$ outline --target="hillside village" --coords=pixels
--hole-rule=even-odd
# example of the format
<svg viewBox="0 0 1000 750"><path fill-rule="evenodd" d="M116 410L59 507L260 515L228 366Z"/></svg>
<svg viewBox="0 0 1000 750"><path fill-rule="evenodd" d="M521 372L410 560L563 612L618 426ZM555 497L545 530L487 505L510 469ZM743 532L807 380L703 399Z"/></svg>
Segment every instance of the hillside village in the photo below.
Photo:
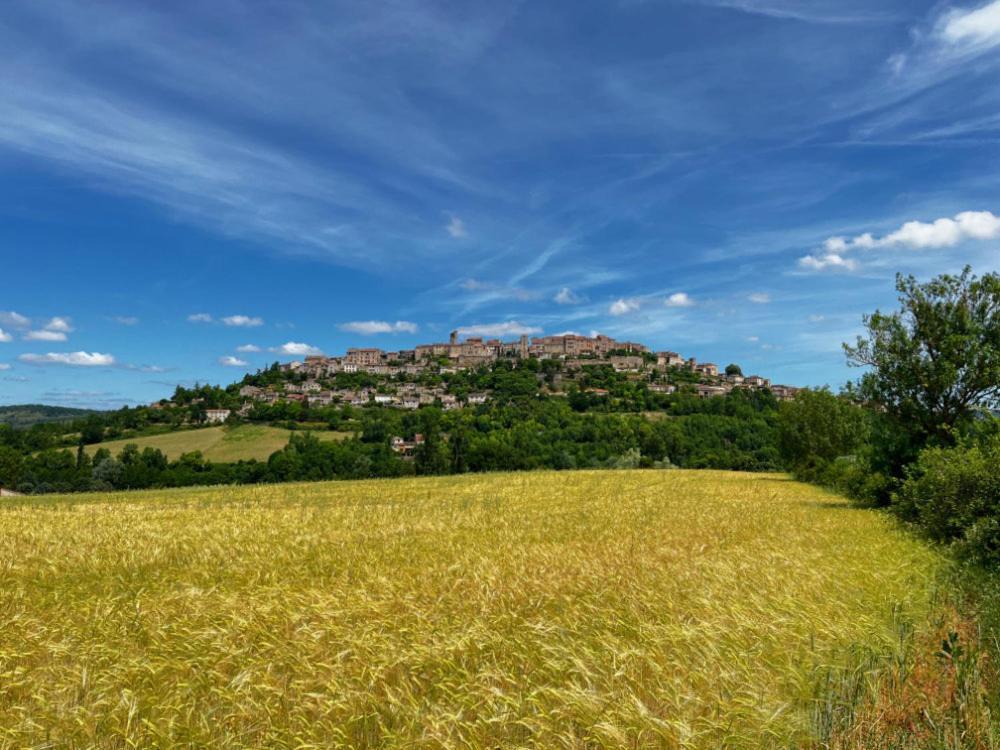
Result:
<svg viewBox="0 0 1000 750"><path fill-rule="evenodd" d="M492 397L489 390L457 393L449 385L448 376L467 370L488 367L499 362L535 359L542 363L550 377L540 386L548 396L566 396L587 368L607 366L635 381L644 382L649 391L670 394L681 388L703 398L725 395L734 389L769 389L778 400L790 399L798 389L791 386L774 384L767 378L757 375L745 375L740 371L723 372L716 363L698 361L671 351L653 352L644 344L598 335L591 337L569 334L531 338L524 336L513 342L472 337L459 341L458 333L453 331L447 343L421 344L412 349L386 351L378 348L351 348L341 356L308 356L303 360L281 364L279 370L286 376L281 382L264 385L244 384L238 391L243 403L239 414L246 415L259 404L298 402L313 408L349 404L356 407L381 406L412 410L435 403L446 410L484 403ZM373 376L372 385L361 387L337 387L338 376L360 373ZM225 422L231 415L230 409L208 409L205 416L208 422ZM587 392L596 396L607 395L599 388L588 388Z"/></svg>

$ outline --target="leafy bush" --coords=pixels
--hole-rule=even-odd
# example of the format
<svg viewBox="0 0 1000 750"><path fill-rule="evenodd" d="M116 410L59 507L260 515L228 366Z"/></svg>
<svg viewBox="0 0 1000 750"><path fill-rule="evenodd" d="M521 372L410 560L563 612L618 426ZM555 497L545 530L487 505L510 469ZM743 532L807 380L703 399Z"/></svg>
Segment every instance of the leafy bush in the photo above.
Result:
<svg viewBox="0 0 1000 750"><path fill-rule="evenodd" d="M853 499L860 505L878 505L878 499L885 494L891 482L884 474L874 470L868 457L864 455L850 455L839 457L824 465L814 480L818 483L831 488Z"/></svg>
<svg viewBox="0 0 1000 750"><path fill-rule="evenodd" d="M968 442L953 448L931 448L924 450L909 471L906 479L894 498L894 509L901 517L918 525L931 539L954 544L961 554L983 564L1000 564L1000 436L992 434L977 442Z"/></svg>

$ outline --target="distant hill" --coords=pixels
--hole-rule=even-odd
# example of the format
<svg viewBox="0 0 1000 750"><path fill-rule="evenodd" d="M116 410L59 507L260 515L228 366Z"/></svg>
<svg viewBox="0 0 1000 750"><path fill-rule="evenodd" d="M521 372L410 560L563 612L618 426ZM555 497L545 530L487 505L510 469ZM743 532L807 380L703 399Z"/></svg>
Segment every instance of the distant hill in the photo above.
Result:
<svg viewBox="0 0 1000 750"><path fill-rule="evenodd" d="M35 404L19 405L0 406L0 424L9 424L16 428L30 427L34 424L71 421L96 412L93 410Z"/></svg>

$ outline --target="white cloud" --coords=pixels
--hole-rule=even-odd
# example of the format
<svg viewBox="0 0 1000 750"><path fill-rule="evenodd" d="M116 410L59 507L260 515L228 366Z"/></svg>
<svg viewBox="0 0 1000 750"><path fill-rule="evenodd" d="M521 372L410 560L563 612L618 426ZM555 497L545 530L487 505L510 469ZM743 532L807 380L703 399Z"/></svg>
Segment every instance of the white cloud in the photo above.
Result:
<svg viewBox="0 0 1000 750"><path fill-rule="evenodd" d="M416 333L418 329L417 324L407 321L397 321L393 322L369 320L370 321L354 321L342 324L338 327L344 331L366 335L370 335L388 333Z"/></svg>
<svg viewBox="0 0 1000 750"><path fill-rule="evenodd" d="M14 311L0 311L0 325L5 325L14 328L22 328L26 327L30 324L30 320L26 317Z"/></svg>
<svg viewBox="0 0 1000 750"><path fill-rule="evenodd" d="M631 299L620 298L611 304L608 311L613 316L621 316L638 310L640 306L639 300L633 298Z"/></svg>
<svg viewBox="0 0 1000 750"><path fill-rule="evenodd" d="M746 337L747 342L755 343L759 341L759 337L757 336L750 336Z"/></svg>
<svg viewBox="0 0 1000 750"><path fill-rule="evenodd" d="M446 226L446 230L452 238L459 239L467 237L467 230L461 218L451 214L449 222Z"/></svg>
<svg viewBox="0 0 1000 750"><path fill-rule="evenodd" d="M561 305L573 305L578 304L584 301L584 299L575 293L568 287L564 287L554 296L553 301Z"/></svg>
<svg viewBox="0 0 1000 750"><path fill-rule="evenodd" d="M851 259L846 259L841 255L834 253L827 253L819 256L809 255L804 256L797 261L801 267L806 269L815 271L832 270L840 270L851 271L857 269L857 262Z"/></svg>
<svg viewBox="0 0 1000 750"><path fill-rule="evenodd" d="M11 365L7 363L0 363L0 371L7 371L11 369Z"/></svg>
<svg viewBox="0 0 1000 750"><path fill-rule="evenodd" d="M261 351L261 349L259 346L252 344L247 344L236 347L236 351L242 353L257 353Z"/></svg>
<svg viewBox="0 0 1000 750"><path fill-rule="evenodd" d="M263 318L258 317L252 317L244 315L230 315L222 318L223 325L233 327L258 327L264 324Z"/></svg>
<svg viewBox="0 0 1000 750"><path fill-rule="evenodd" d="M850 249L859 248L866 250L902 246L914 249L932 249L952 247L962 242L972 240L988 240L1000 238L1000 218L989 211L964 211L951 218L940 218L932 222L910 221L905 223L898 229L880 238L876 238L870 233L865 233L850 239L835 236L825 241L824 247L828 255L837 255Z"/></svg>
<svg viewBox="0 0 1000 750"><path fill-rule="evenodd" d="M1000 0L995 0L973 10L953 10L944 16L938 28L940 38L952 45L969 44L976 46L989 47L1000 44Z"/></svg>
<svg viewBox="0 0 1000 750"><path fill-rule="evenodd" d="M771 298L769 294L760 292L755 292L748 295L747 299L751 302L757 304L766 304L771 302Z"/></svg>
<svg viewBox="0 0 1000 750"><path fill-rule="evenodd" d="M837 254L842 253L848 250L848 244L844 237L839 236L829 238L823 243L823 247L826 252L832 254Z"/></svg>
<svg viewBox="0 0 1000 750"><path fill-rule="evenodd" d="M139 324L139 318L132 316L114 316L112 319L113 321L126 326L133 326Z"/></svg>
<svg viewBox="0 0 1000 750"><path fill-rule="evenodd" d="M672 294L666 299L664 304L668 307L689 307L694 305L694 300L687 294L683 292L679 292Z"/></svg>
<svg viewBox="0 0 1000 750"><path fill-rule="evenodd" d="M76 351L78 352L37 354L30 353L20 355L18 359L29 364L40 365L54 364L85 367L112 366L116 364L115 358L110 354L94 352Z"/></svg>
<svg viewBox="0 0 1000 750"><path fill-rule="evenodd" d="M187 316L187 321L194 323L211 323L213 319L211 315L206 313L195 313Z"/></svg>
<svg viewBox="0 0 1000 750"><path fill-rule="evenodd" d="M228 355L219 358L218 362L221 365L229 367L247 367L249 363L234 356Z"/></svg>
<svg viewBox="0 0 1000 750"><path fill-rule="evenodd" d="M68 318L67 318L57 316L50 319L49 322L44 325L44 330L65 333L73 332L73 329Z"/></svg>
<svg viewBox="0 0 1000 750"><path fill-rule="evenodd" d="M315 356L320 355L324 352L318 348L305 343L290 341L278 347L271 348L271 351L276 353L293 356Z"/></svg>
<svg viewBox="0 0 1000 750"><path fill-rule="evenodd" d="M523 325L516 321L507 321L507 322L484 324L479 324L457 328L459 334L469 336L488 336L495 337L510 336L533 335L542 333L542 329L538 327Z"/></svg>
<svg viewBox="0 0 1000 750"><path fill-rule="evenodd" d="M24 340L33 341L54 341L63 342L67 340L67 336L64 332L49 330L32 330L25 333Z"/></svg>
<svg viewBox="0 0 1000 750"><path fill-rule="evenodd" d="M13 336L5 331L0 327L0 343L8 343L13 340Z"/></svg>
<svg viewBox="0 0 1000 750"><path fill-rule="evenodd" d="M808 316L808 321L812 323L816 323L824 321L826 319L824 315L813 314Z"/></svg>

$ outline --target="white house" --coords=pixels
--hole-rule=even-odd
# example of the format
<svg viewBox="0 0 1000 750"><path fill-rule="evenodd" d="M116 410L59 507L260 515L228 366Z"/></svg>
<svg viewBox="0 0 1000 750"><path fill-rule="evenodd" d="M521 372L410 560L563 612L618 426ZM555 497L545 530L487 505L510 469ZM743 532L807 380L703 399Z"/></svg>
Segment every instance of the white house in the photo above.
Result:
<svg viewBox="0 0 1000 750"><path fill-rule="evenodd" d="M232 412L228 409L207 409L205 413L205 418L207 422L216 424L225 422L229 417Z"/></svg>

